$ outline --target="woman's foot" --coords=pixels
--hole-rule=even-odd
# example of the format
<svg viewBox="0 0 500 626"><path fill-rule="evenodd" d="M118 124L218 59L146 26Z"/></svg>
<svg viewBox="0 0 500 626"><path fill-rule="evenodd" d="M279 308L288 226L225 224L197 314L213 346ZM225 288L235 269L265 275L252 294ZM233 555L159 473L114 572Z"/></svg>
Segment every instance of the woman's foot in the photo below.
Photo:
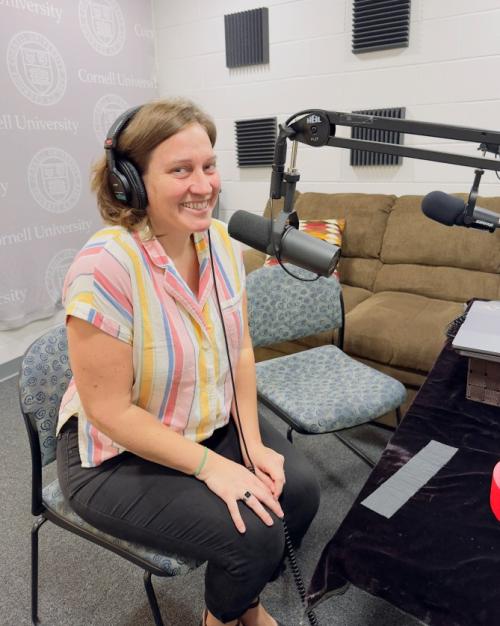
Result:
<svg viewBox="0 0 500 626"><path fill-rule="evenodd" d="M269 614L258 598L254 603L251 604L247 610L242 616L240 620L242 626L281 626L279 622Z"/></svg>

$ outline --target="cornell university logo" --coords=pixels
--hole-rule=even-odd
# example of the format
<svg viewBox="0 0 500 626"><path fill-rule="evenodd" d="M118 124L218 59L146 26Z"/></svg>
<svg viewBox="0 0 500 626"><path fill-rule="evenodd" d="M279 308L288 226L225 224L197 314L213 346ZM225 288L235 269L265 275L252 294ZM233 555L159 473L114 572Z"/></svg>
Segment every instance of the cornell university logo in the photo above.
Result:
<svg viewBox="0 0 500 626"><path fill-rule="evenodd" d="M116 0L80 0L78 10L80 26L85 37L94 50L103 55L108 56L112 56L118 54L123 47L125 40L125 24L122 12Z"/></svg>
<svg viewBox="0 0 500 626"><path fill-rule="evenodd" d="M66 89L66 71L64 63L58 50L46 37L39 33L27 31L17 33L11 39L7 48L7 65L9 74L17 89L32 102L39 105L52 105L58 102L64 94Z"/></svg>
<svg viewBox="0 0 500 626"><path fill-rule="evenodd" d="M114 122L129 106L125 100L121 96L113 94L109 94L101 97L95 104L93 116L93 123L94 129L98 142L102 146L109 130Z"/></svg>
<svg viewBox="0 0 500 626"><path fill-rule="evenodd" d="M28 168L28 183L31 194L40 206L52 213L63 213L73 208L80 198L82 187L80 171L76 162L72 156L60 148L46 148L37 152L31 161Z"/></svg>

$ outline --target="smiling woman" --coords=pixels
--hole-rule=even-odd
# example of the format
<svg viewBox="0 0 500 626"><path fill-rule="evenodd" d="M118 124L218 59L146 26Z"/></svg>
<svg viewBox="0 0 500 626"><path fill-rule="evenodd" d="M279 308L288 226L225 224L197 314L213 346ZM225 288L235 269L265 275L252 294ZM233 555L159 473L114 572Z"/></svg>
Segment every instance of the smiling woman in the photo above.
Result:
<svg viewBox="0 0 500 626"><path fill-rule="evenodd" d="M320 496L316 479L306 460L280 434L258 419L254 360L247 322L244 267L239 245L228 236L226 225L211 217L221 187L214 149L216 133L212 120L189 101L157 101L125 112L112 126L105 141L106 155L94 168L92 184L106 225L89 239L69 269L63 291L71 366L74 376L62 401L58 424L58 472L62 490L71 507L86 521L112 535L207 562L203 625L277 626L278 622L262 607L257 596L269 581L279 575L285 547L284 529L279 520L286 513L291 540L298 545L316 513Z"/></svg>

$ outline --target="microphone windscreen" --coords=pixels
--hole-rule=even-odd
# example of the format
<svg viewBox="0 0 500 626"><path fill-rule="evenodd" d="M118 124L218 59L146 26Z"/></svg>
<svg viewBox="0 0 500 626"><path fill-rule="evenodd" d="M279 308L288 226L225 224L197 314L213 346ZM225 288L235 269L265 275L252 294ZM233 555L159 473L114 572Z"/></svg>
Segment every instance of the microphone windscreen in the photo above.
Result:
<svg viewBox="0 0 500 626"><path fill-rule="evenodd" d="M429 218L449 226L457 225L463 223L463 218L461 219L465 209L465 205L463 200L440 191L432 191L423 198L421 206L423 213Z"/></svg>
<svg viewBox="0 0 500 626"><path fill-rule="evenodd" d="M228 231L231 237L243 243L264 253L268 253L268 247L271 241L272 223L270 219L264 218L243 210L238 210L230 218L228 224Z"/></svg>

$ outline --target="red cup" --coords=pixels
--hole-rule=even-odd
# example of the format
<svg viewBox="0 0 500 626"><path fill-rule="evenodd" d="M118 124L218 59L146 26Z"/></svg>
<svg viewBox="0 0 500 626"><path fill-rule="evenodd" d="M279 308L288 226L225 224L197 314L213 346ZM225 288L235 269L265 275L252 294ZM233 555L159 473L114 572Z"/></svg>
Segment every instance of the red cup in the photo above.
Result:
<svg viewBox="0 0 500 626"><path fill-rule="evenodd" d="M500 461L495 467L493 471L491 488L490 497L490 503L493 513L498 521L500 521Z"/></svg>

